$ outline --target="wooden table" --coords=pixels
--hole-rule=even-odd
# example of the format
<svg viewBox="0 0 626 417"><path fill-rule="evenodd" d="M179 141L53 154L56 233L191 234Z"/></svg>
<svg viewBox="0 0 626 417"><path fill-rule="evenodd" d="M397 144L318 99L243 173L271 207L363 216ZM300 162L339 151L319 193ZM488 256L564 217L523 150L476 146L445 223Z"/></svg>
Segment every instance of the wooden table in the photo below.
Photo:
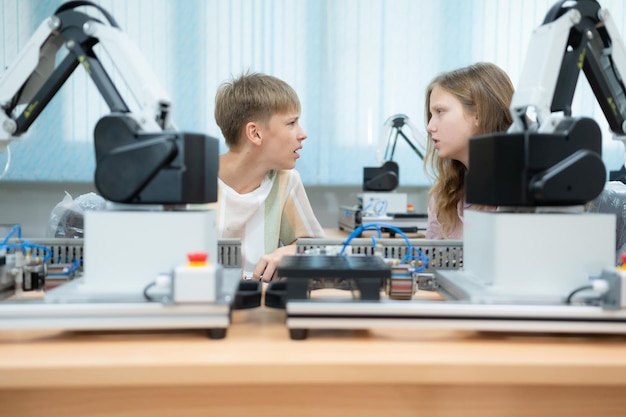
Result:
<svg viewBox="0 0 626 417"><path fill-rule="evenodd" d="M284 324L285 311L262 308L235 312L225 340L210 340L200 331L136 332L0 332L0 416L15 417L45 416L178 417L206 416L495 416L626 416L626 337L539 336L488 334L442 330L311 330L305 341L292 341Z"/></svg>

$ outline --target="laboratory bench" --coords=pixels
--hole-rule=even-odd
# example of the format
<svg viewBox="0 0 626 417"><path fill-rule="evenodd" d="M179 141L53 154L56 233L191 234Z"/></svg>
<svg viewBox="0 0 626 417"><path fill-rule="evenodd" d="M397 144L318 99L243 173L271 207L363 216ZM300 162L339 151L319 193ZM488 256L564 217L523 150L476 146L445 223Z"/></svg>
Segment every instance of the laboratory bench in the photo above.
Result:
<svg viewBox="0 0 626 417"><path fill-rule="evenodd" d="M324 228L326 238L331 239L347 239L350 235L351 231L347 230L342 230L338 228ZM416 239L425 238L425 231L420 231L416 232L408 232L404 234L410 239ZM375 235L377 231L371 230L363 230L361 237L370 237ZM399 235L395 233L392 237L389 232L382 233L383 237L388 237L403 238Z"/></svg>
<svg viewBox="0 0 626 417"><path fill-rule="evenodd" d="M225 339L211 340L202 330L183 331L36 332L7 331L0 333L0 416L92 417L229 416L550 416L626 416L626 336L534 335L427 329L312 330L306 340L290 340L283 310L261 307L235 311Z"/></svg>

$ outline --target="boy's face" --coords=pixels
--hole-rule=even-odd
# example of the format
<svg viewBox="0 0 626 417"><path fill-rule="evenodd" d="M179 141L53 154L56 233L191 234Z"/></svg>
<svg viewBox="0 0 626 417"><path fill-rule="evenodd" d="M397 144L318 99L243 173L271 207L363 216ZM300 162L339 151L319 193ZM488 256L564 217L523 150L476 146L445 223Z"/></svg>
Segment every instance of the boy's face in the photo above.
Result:
<svg viewBox="0 0 626 417"><path fill-rule="evenodd" d="M265 158L269 163L271 169L294 169L296 161L300 156L298 152L302 147L302 141L308 137L299 124L299 113L291 112L279 113L272 116L267 124L261 124L260 128L263 140L263 153Z"/></svg>

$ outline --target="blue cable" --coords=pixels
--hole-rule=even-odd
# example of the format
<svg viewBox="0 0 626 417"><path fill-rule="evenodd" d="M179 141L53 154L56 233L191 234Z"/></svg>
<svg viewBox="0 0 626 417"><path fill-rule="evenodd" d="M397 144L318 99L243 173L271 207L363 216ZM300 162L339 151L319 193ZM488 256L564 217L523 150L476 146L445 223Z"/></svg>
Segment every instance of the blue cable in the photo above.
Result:
<svg viewBox="0 0 626 417"><path fill-rule="evenodd" d="M67 272L67 274L70 274L74 272L79 269L80 265L80 261L79 263L78 259L74 259L74 260L71 265Z"/></svg>
<svg viewBox="0 0 626 417"><path fill-rule="evenodd" d="M38 249L42 250L45 254L42 259L44 263L48 261L52 257L52 253L51 249L45 246L37 244L32 244L28 242L24 242L23 244L24 248L31 248Z"/></svg>
<svg viewBox="0 0 626 417"><path fill-rule="evenodd" d="M346 247L352 239L360 235L361 235L362 231L369 229L371 229L370 225L375 225L373 224L374 223L360 226L353 231L348 237L344 243L339 255L343 255ZM381 233L380 229L377 229L377 233L379 238L381 237Z"/></svg>
<svg viewBox="0 0 626 417"><path fill-rule="evenodd" d="M18 239L21 238L21 229L20 225L14 225L10 230L9 232L0 245L0 247L6 245L6 244L14 233L17 231L18 235L17 236Z"/></svg>
<svg viewBox="0 0 626 417"><path fill-rule="evenodd" d="M388 203L387 200L383 200L380 208L379 209L377 214L380 216L382 216L387 211L387 207Z"/></svg>
<svg viewBox="0 0 626 417"><path fill-rule="evenodd" d="M411 258L414 259L421 260L423 263L422 267L418 268L413 272L420 272L424 270L428 267L429 262L428 259L419 248L415 247L413 247L413 251L417 251L418 255L416 256L413 255Z"/></svg>
<svg viewBox="0 0 626 417"><path fill-rule="evenodd" d="M406 263L409 258L410 260L410 257L412 253L412 247L410 243L410 241L408 237L402 230L395 226L390 224L382 223L376 223L379 227L388 229L392 230L401 235L404 239L406 243L407 247L407 254L401 259L400 263L402 264Z"/></svg>
<svg viewBox="0 0 626 417"><path fill-rule="evenodd" d="M47 247L42 245L36 244L32 244L24 241L23 243L16 244L0 245L0 249L5 247L7 250L14 249L19 249L23 251L29 248L33 248L42 250L45 254L43 258L43 262L47 262L52 256L52 251Z"/></svg>
<svg viewBox="0 0 626 417"><path fill-rule="evenodd" d="M344 243L341 252L340 250L340 255L343 255L345 249L352 239L357 236L361 234L364 230L375 229L377 232L379 239L381 236L381 229L384 228L392 230L401 235L404 239L407 245L407 254L401 259L400 263L405 263L411 257L412 253L412 249L409 238L402 230L395 226L390 224L382 223L368 223L368 224L360 226L353 231L348 237Z"/></svg>
<svg viewBox="0 0 626 417"><path fill-rule="evenodd" d="M22 251L28 248L33 248L42 250L46 254L43 258L44 263L48 261L52 256L52 251L47 247L42 245L36 244L32 244L26 241L27 240L22 240L22 243L16 244L7 244L12 235L17 231L17 238L21 240L21 229L20 225L14 225L9 232L0 245L0 249L4 248L9 249L21 249Z"/></svg>

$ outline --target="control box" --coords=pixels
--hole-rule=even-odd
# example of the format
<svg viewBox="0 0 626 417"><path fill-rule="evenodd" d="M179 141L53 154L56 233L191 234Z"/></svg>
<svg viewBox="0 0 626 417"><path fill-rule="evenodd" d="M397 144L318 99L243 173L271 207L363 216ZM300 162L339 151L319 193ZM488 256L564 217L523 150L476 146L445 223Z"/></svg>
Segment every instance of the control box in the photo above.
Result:
<svg viewBox="0 0 626 417"><path fill-rule="evenodd" d="M375 217L388 215L387 213L407 213L407 193L383 192L364 192L358 196L361 209L363 216L373 216Z"/></svg>

